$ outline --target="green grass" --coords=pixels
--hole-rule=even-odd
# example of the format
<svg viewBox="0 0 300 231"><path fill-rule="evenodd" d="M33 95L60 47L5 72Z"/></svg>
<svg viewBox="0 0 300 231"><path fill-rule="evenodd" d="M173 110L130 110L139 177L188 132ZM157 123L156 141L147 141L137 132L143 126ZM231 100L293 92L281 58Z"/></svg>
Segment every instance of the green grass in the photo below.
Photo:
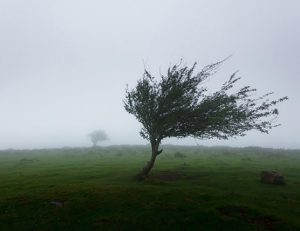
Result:
<svg viewBox="0 0 300 231"><path fill-rule="evenodd" d="M300 150L279 150L255 148L219 148L166 146L163 153L159 156L149 178L141 183L132 179L148 160L150 151L146 146L112 146L107 148L92 149L88 148L22 151L9 150L0 152L0 230L129 230L300 230ZM275 170L284 174L287 184L279 186L262 184L259 178L260 170ZM65 202L61 207L53 205L51 201Z"/></svg>

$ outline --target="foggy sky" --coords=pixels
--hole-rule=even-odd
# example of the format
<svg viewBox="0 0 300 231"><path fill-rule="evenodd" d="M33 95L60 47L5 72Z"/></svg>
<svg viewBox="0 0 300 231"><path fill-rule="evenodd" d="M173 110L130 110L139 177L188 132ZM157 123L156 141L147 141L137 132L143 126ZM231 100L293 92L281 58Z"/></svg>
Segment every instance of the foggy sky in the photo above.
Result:
<svg viewBox="0 0 300 231"><path fill-rule="evenodd" d="M162 143L186 144L277 147L282 148L300 148L299 136L300 124L298 119L300 92L300 0L259 0L251 1L229 0L202 0L155 0L149 1L127 0L111 1L88 0L84 1L74 0L0 0L0 149L13 148L40 148L90 145L87 134L96 129L104 129L110 138L105 144L147 144L139 135L140 124L124 110L122 101L124 97L126 84L133 88L142 74L145 65L154 74L164 73L169 65L177 63L183 58L185 64L190 65L198 61L197 71L205 65L221 60L229 55L234 54L208 82L211 89L216 89L237 70L242 78L239 85L250 85L258 89L258 95L271 91L275 91L274 98L286 96L290 99L278 106L280 114L277 122L283 125L274 129L268 135L250 131L247 136L224 141L212 140L205 141L188 138L179 140L173 138Z"/></svg>

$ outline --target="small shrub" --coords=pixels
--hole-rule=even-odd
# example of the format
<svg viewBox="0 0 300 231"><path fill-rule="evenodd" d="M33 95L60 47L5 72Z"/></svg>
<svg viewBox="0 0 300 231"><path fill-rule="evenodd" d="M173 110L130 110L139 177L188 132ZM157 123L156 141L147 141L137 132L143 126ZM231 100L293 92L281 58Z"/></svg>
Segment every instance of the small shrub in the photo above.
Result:
<svg viewBox="0 0 300 231"><path fill-rule="evenodd" d="M40 160L36 159L28 159L24 158L20 160L20 164L31 164L35 162L38 162Z"/></svg>
<svg viewBox="0 0 300 231"><path fill-rule="evenodd" d="M174 158L179 158L180 159L188 157L184 154L180 152L176 152L175 154L174 152Z"/></svg>

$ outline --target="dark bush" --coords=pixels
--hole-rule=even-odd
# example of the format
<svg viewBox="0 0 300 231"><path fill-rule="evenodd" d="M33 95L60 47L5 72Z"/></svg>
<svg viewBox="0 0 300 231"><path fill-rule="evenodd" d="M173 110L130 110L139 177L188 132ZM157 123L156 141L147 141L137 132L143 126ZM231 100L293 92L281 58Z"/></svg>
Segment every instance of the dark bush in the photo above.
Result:
<svg viewBox="0 0 300 231"><path fill-rule="evenodd" d="M176 152L175 154L174 152L174 158L180 158L180 159L188 157L186 155L180 152Z"/></svg>

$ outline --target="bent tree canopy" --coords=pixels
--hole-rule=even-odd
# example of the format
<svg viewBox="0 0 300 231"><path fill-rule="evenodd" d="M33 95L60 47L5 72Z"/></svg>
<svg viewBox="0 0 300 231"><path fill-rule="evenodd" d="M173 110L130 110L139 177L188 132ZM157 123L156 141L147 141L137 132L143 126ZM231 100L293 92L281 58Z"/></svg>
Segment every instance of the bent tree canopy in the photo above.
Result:
<svg viewBox="0 0 300 231"><path fill-rule="evenodd" d="M257 90L248 86L243 87L236 91L232 89L235 84L240 78L236 77L236 73L232 74L227 82L222 85L219 90L211 94L207 93L207 88L203 86L203 82L217 71L220 66L225 60L206 66L198 73L194 73L196 65L196 63L191 67L179 65L175 65L169 68L166 75L161 75L159 79L154 78L145 68L143 77L138 81L136 87L130 90L127 86L124 106L127 112L135 116L142 125L140 133L142 137L150 141L152 150L151 159L138 175L142 178L146 177L154 164L156 157L163 151L158 149L163 138L174 137L180 138L189 136L199 139L215 138L222 139L227 139L234 136L244 136L246 131L254 129L267 134L269 130L279 125L274 123L275 119L278 115L278 109L273 106L287 99L287 97L280 98L276 100L270 100L269 97L273 92L268 93L259 97L255 98L253 93Z"/></svg>

